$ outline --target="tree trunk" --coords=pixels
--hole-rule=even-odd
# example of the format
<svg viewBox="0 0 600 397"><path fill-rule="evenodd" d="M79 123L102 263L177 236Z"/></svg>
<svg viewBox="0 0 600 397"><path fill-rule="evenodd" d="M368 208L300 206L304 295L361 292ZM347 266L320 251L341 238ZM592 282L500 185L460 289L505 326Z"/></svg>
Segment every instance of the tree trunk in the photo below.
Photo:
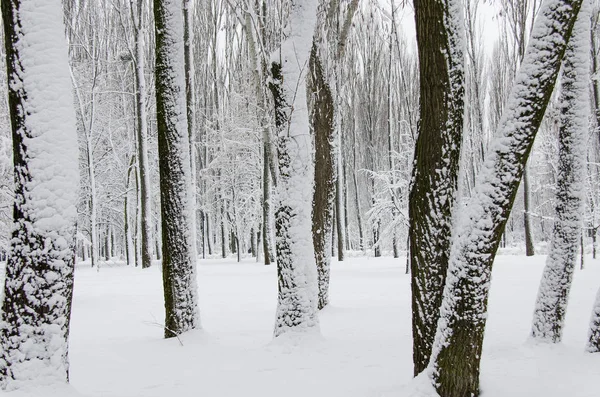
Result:
<svg viewBox="0 0 600 397"><path fill-rule="evenodd" d="M315 20L316 4L314 0L292 2L288 24L289 33L281 47L282 58L280 63L274 62L272 66L272 81L270 87L273 94L276 112L276 122L279 118L278 139L278 162L279 168L278 191L278 203L276 213L276 245L278 280L278 300L274 333L276 337L289 332L304 332L318 328L318 316L317 312L318 290L314 248L311 237L311 214L313 166L311 156L311 141L306 123L308 119L305 73L305 65L310 55L312 38L308 36L313 30L308 24ZM283 84L284 80L293 84ZM289 89L296 86L295 92Z"/></svg>
<svg viewBox="0 0 600 397"><path fill-rule="evenodd" d="M587 346L586 347L586 351L590 353L596 353L600 352L600 289L599 289L596 297L590 321L590 326Z"/></svg>
<svg viewBox="0 0 600 397"><path fill-rule="evenodd" d="M213 252L212 247L213 243L213 239L210 226L210 213L208 213L206 217L206 237L208 253L210 256Z"/></svg>
<svg viewBox="0 0 600 397"><path fill-rule="evenodd" d="M146 29L144 19L144 0L138 0L136 27L134 30L135 36L135 64L137 125L136 126L137 147L138 151L137 156L139 172L140 205L141 257L142 268L150 268L152 261L151 205L147 140L147 133L148 129L147 122L146 99L145 62L144 56Z"/></svg>
<svg viewBox="0 0 600 397"><path fill-rule="evenodd" d="M526 252L526 256L534 256L535 253L533 236L531 224L531 220L530 197L529 179L527 169L525 166L523 177L524 215L523 213L524 226L525 242Z"/></svg>
<svg viewBox="0 0 600 397"><path fill-rule="evenodd" d="M413 352L414 372L415 376L425 369L429 361L438 320L449 257L452 228L452 212L456 197L462 131L464 86L463 66L464 60L461 42L463 33L461 1L455 0L442 0L430 1L414 0L420 70L420 117L413 172L413 180L409 195L409 226L412 299Z"/></svg>
<svg viewBox="0 0 600 397"><path fill-rule="evenodd" d="M345 235L344 220L345 208L343 200L343 174L341 168L341 157L338 156L337 164L338 164L335 193L335 204L336 202L335 210L336 220L337 242L337 251L338 261L344 261L344 251ZM339 150L341 150L340 146Z"/></svg>
<svg viewBox="0 0 600 397"><path fill-rule="evenodd" d="M309 83L309 91L312 96L312 111L310 117L314 134L315 154L314 189L312 204L312 235L318 274L319 298L318 305L319 311L327 305L329 300L328 295L330 272L330 266L332 242L332 207L335 194L333 133L334 135L334 106L330 87L323 73L323 66L317 52L317 45L313 40L309 63L310 74Z"/></svg>
<svg viewBox="0 0 600 397"><path fill-rule="evenodd" d="M190 210L192 243L194 251L193 255L196 256L197 252L197 222L196 218L197 196L197 189L196 184L197 174L196 170L195 121L195 87L194 80L193 49L193 29L192 18L193 12L192 8L194 3L190 0L183 0L184 48L184 66L186 87L187 123L187 130L189 142L190 177L191 183L189 188L191 191L192 197Z"/></svg>
<svg viewBox="0 0 600 397"><path fill-rule="evenodd" d="M430 364L432 381L441 397L470 397L479 395L479 369L487 311L487 304L492 266L494 258L522 177L526 162L553 90L559 71L561 61L581 4L583 0L546 0L538 13L528 49L511 93L497 134L486 156L486 160L477 180L473 196L458 218L455 230L439 322Z"/></svg>
<svg viewBox="0 0 600 397"><path fill-rule="evenodd" d="M269 233L270 229L271 212L270 205L270 194L269 171L269 164L270 158L268 150L271 146L263 141L263 215L262 230L263 240L263 245L264 265L271 265L271 252L270 239L271 233Z"/></svg>
<svg viewBox="0 0 600 397"><path fill-rule="evenodd" d="M0 340L0 387L5 390L13 390L33 384L38 385L68 382L68 342L73 286L78 193L79 187L78 152L76 120L64 30L62 8L59 0L1 0L8 84L8 103L13 144L14 181L13 229L6 269L1 315Z"/></svg>
<svg viewBox="0 0 600 397"><path fill-rule="evenodd" d="M183 28L183 18L180 0L155 0L154 5L156 44L156 91L159 161L160 176L163 261L163 280L165 304L165 338L174 337L188 330L200 327L196 275L196 262L191 219L192 195L189 190L190 182L189 138L186 115Z"/></svg>
<svg viewBox="0 0 600 397"><path fill-rule="evenodd" d="M578 244L582 236L582 215L585 186L586 149L589 112L589 40L590 16L588 4L586 0L580 11L573 32L563 59L560 96L559 100L560 120L558 146L559 152L556 197L555 219L550 250L540 284L533 318L532 335L534 339L552 343L561 342L564 321L573 274L577 261Z"/></svg>

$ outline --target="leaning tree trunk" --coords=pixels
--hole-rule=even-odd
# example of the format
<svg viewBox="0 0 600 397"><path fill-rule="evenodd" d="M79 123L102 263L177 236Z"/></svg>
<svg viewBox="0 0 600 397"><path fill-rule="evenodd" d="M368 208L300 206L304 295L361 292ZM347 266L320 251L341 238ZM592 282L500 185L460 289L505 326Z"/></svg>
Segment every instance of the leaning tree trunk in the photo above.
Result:
<svg viewBox="0 0 600 397"><path fill-rule="evenodd" d="M309 26L314 19L316 8L316 0L307 0L292 2L288 25L288 36L281 46L282 63L273 63L271 89L273 93L276 110L276 118L284 118L285 122L278 131L278 158L279 162L278 203L276 211L276 247L278 278L278 301L274 334L276 337L289 332L305 331L318 328L317 302L318 294L316 268L311 235L311 214L313 165L311 155L311 141L308 129L308 120L305 66L308 61L313 30Z"/></svg>
<svg viewBox="0 0 600 397"><path fill-rule="evenodd" d="M582 0L546 0L538 14L527 52L511 93L499 129L498 135L493 141L475 186L474 193L467 206L460 214L453 238L451 253L438 326L430 364L432 381L441 397L470 397L479 395L479 369L487 311L487 304L492 266L494 258L522 177L525 165L554 87L560 67Z"/></svg>
<svg viewBox="0 0 600 397"><path fill-rule="evenodd" d="M559 104L560 108L559 149L555 218L551 245L539 288L533 319L532 334L533 339L554 343L560 342L573 274L577 261L577 254L582 226L582 209L585 187L585 170L587 134L589 114L589 41L590 19L588 1L584 0L584 4L581 9L564 57Z"/></svg>
<svg viewBox="0 0 600 397"><path fill-rule="evenodd" d="M195 253L192 230L192 196L190 189L189 137L187 127L186 104L186 86L184 68L183 19L181 2L176 0L155 0L154 5L156 44L156 91L159 165L160 175L163 262L163 279L165 306L165 338L174 337L188 330L200 327L197 290Z"/></svg>
<svg viewBox="0 0 600 397"><path fill-rule="evenodd" d="M440 0L432 1L414 0L420 70L420 116L418 137L416 142L412 184L409 196L411 285L412 289L413 357L415 376L425 369L429 361L439 314L449 257L453 207L457 189L462 129L464 86L463 66L464 60L462 44L463 29L462 18L462 0Z"/></svg>
<svg viewBox="0 0 600 397"><path fill-rule="evenodd" d="M72 297L77 211L76 207L79 184L77 132L61 3L57 0L1 0L8 82L8 99L12 133L15 191L12 238L6 270L0 332L0 388L10 390L15 389L34 381L38 383L68 382L68 339Z"/></svg>

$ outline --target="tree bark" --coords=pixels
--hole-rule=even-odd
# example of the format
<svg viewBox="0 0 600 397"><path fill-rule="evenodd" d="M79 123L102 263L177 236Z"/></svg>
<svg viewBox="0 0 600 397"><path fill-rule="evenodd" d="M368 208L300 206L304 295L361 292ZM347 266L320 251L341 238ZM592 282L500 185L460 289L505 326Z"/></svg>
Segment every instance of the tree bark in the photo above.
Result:
<svg viewBox="0 0 600 397"><path fill-rule="evenodd" d="M137 156L140 178L140 207L141 251L141 256L142 268L150 268L152 261L152 236L151 229L152 225L151 218L151 203L148 158L147 137L146 85L145 76L145 59L144 57L146 28L143 16L144 12L143 8L145 3L143 0L137 0L137 18L134 17L135 50L136 108L137 122L136 126L137 150ZM133 2L131 3L133 15Z"/></svg>
<svg viewBox="0 0 600 397"><path fill-rule="evenodd" d="M596 296L596 297L590 321L590 326L588 338L588 342L586 346L586 351L590 353L596 353L600 352L600 288Z"/></svg>
<svg viewBox="0 0 600 397"><path fill-rule="evenodd" d="M315 151L314 193L312 203L312 235L318 274L319 294L318 309L322 309L329 303L328 291L329 287L331 251L332 243L331 233L332 215L333 210L332 206L335 195L333 132L334 134L334 110L332 94L328 83L325 79L321 62L318 57L316 44L313 40L309 63L310 74L309 85L309 91L312 95L312 111L310 117L314 135Z"/></svg>
<svg viewBox="0 0 600 397"><path fill-rule="evenodd" d="M487 304L492 266L494 258L522 177L526 162L553 90L567 43L583 0L546 0L538 14L526 54L507 103L497 136L490 146L484 166L478 176L473 195L467 206L460 214L453 238L450 259L438 326L430 363L432 381L441 397L470 397L479 395L479 369L487 311Z"/></svg>
<svg viewBox="0 0 600 397"><path fill-rule="evenodd" d="M189 136L187 128L184 61L183 22L181 2L176 0L155 0L154 5L156 44L156 91L161 203L163 262L163 281L165 304L165 338L174 337L188 330L200 327L196 275L196 262L191 219L192 195L189 189L190 183Z"/></svg>
<svg viewBox="0 0 600 397"><path fill-rule="evenodd" d="M524 226L525 242L526 252L526 256L534 256L535 254L533 235L531 223L531 213L529 180L528 171L527 173L527 166L524 171L523 178L524 213L523 216Z"/></svg>
<svg viewBox="0 0 600 397"><path fill-rule="evenodd" d="M276 214L276 245L278 280L278 299L274 337L290 332L305 332L318 329L318 316L317 312L318 290L314 248L311 237L311 214L313 166L311 156L311 140L306 124L308 120L306 84L306 66L310 54L312 37L306 35L314 30L308 25L313 21L317 8L314 0L292 2L288 23L288 34L281 46L282 61L272 63L272 82L270 86L274 97L276 119L280 121L278 132L278 158L279 162L278 199Z"/></svg>
<svg viewBox="0 0 600 397"><path fill-rule="evenodd" d="M582 238L582 214L585 189L585 171L587 134L589 114L589 41L590 19L588 1L584 1L576 23L563 60L559 103L560 121L558 144L559 153L556 198L555 219L550 250L540 284L533 318L532 337L538 340L553 343L557 343L561 341L570 288L577 261L578 244Z"/></svg>
<svg viewBox="0 0 600 397"><path fill-rule="evenodd" d="M414 0L420 73L420 119L416 144L412 183L409 195L409 222L411 285L412 289L413 359L415 376L425 369L429 361L437 325L450 252L453 207L456 199L462 130L464 89L462 37L463 33L461 1L441 0L432 1Z"/></svg>
<svg viewBox="0 0 600 397"><path fill-rule="evenodd" d="M72 297L79 179L77 129L61 3L57 0L1 0L8 85L8 103L13 145L14 182L13 227L10 243L10 256L7 261L2 302L0 336L0 387L5 390L13 390L32 384L48 384L68 382L68 342Z"/></svg>

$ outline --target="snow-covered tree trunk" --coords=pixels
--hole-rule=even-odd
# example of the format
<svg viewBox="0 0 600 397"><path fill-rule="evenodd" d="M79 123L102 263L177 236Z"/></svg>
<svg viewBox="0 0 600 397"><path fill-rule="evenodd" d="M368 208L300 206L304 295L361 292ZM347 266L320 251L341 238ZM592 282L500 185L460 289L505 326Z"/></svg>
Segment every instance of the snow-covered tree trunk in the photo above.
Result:
<svg viewBox="0 0 600 397"><path fill-rule="evenodd" d="M12 127L15 192L13 227L10 254L7 264L0 332L0 385L2 389L15 389L32 382L39 384L68 381L68 341L75 253L76 207L79 183L76 122L61 4L59 0L2 0L1 4L5 38L9 95L9 107Z"/></svg>
<svg viewBox="0 0 600 397"><path fill-rule="evenodd" d="M154 5L156 44L156 92L161 201L163 272L163 280L165 304L165 338L173 337L188 330L200 327L196 274L196 260L192 229L192 194L190 187L189 137L187 127L186 98L186 87L184 67L183 13L181 0L155 0Z"/></svg>
<svg viewBox="0 0 600 397"><path fill-rule="evenodd" d="M590 25L589 2L584 0L563 59L559 104L560 110L560 121L558 146L559 150L555 218L551 245L539 288L533 319L532 337L538 340L555 343L560 342L573 274L577 261L577 254L581 233L585 177L586 146L589 121L589 60L590 42L589 35Z"/></svg>
<svg viewBox="0 0 600 397"><path fill-rule="evenodd" d="M586 350L587 352L594 353L600 352L600 289L599 289L595 300L590 321L590 325L589 334Z"/></svg>
<svg viewBox="0 0 600 397"><path fill-rule="evenodd" d="M272 64L272 89L276 110L276 116L285 120L278 132L278 157L279 163L278 200L276 212L276 247L278 278L278 301L274 334L276 337L288 332L303 331L318 328L317 301L318 294L316 269L314 251L311 236L311 208L313 188L313 173L312 144L308 126L308 113L306 87L306 77L314 27L317 4L316 0L292 1L287 28L287 36L281 46L281 64L276 61Z"/></svg>
<svg viewBox="0 0 600 397"><path fill-rule="evenodd" d="M150 188L147 140L147 133L148 129L147 122L146 99L145 58L145 42L146 30L144 18L144 0L138 0L135 14L133 3L131 3L132 11L132 16L135 15L134 19L135 27L134 31L135 39L135 67L137 120L136 128L137 148L137 156L140 180L139 187L140 201L140 226L141 244L140 244L142 268L147 268L151 266L152 260L152 254L151 203Z"/></svg>
<svg viewBox="0 0 600 397"><path fill-rule="evenodd" d="M450 252L452 213L457 189L463 121L464 74L463 67L464 28L462 20L462 0L440 0L430 1L414 0L417 34L418 51L420 63L420 119L414 159L413 177L409 195L410 237L410 254L413 324L413 359L415 376L424 370L428 364L435 335Z"/></svg>
<svg viewBox="0 0 600 397"><path fill-rule="evenodd" d="M536 134L551 96L559 72L560 64L583 0L546 0L538 14L527 51L509 98L496 138L492 142L474 189L474 193L467 206L459 214L454 232L446 282L437 330L430 363L430 374L432 381L441 397L458 397L477 396L479 392L479 369L487 311L487 305L492 265L498 247Z"/></svg>

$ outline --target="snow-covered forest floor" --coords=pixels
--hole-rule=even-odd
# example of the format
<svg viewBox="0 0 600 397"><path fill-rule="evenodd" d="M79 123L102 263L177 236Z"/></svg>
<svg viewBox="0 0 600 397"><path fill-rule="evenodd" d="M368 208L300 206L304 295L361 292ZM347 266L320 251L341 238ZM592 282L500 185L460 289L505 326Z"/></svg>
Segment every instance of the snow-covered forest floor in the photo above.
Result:
<svg viewBox="0 0 600 397"><path fill-rule="evenodd" d="M107 264L98 272L83 262L76 270L70 345L72 388L6 394L11 396L34 395L41 397L76 395L122 397L186 396L229 397L250 396L379 397L404 396L403 388L412 378L412 353L409 276L404 273L406 259L352 257L343 263L332 263L331 305L321 313L321 336L299 342L285 337L274 342L272 336L276 302L276 267L260 265L249 259L238 265L234 260L200 260L198 277L203 330L183 335L180 342L176 339L164 340L161 274L158 264L147 270L127 267L120 263ZM533 307L545 256L528 257L512 255L498 255L494 269L481 375L482 397L531 396L558 397L597 397L600 355L585 354L583 350L594 296L600 283L600 261L587 260L585 269L576 271L567 317L563 343L557 346L534 345L528 341Z"/></svg>

